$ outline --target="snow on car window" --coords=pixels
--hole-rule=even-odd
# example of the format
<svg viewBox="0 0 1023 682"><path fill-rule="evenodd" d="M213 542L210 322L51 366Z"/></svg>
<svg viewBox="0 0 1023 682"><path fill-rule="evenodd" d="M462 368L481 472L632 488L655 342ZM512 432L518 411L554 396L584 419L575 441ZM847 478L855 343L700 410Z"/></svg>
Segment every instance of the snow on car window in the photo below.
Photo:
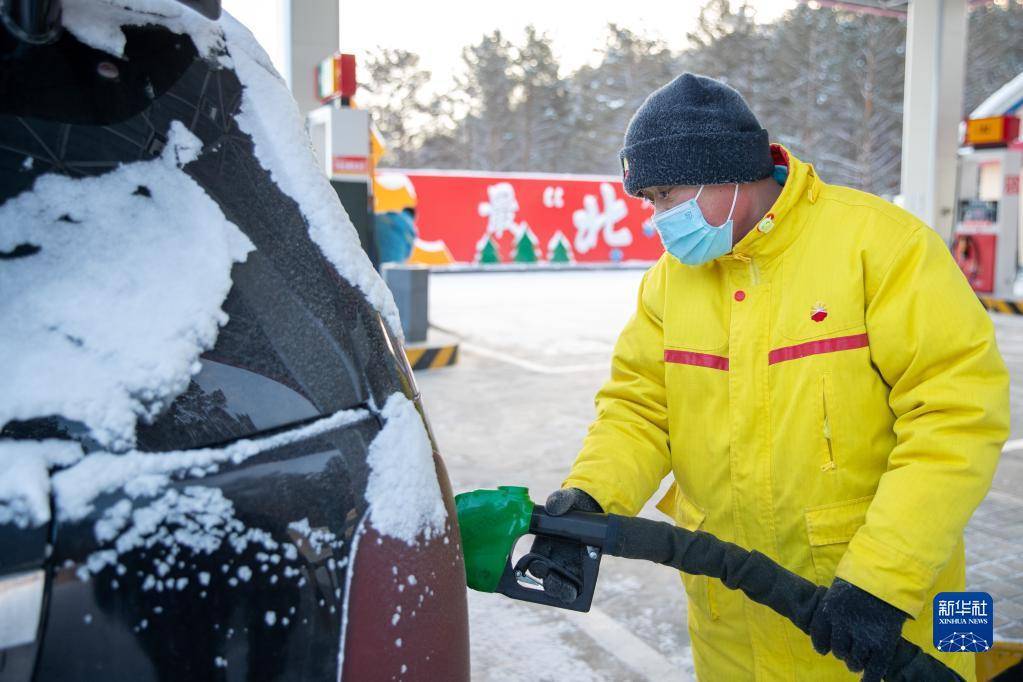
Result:
<svg viewBox="0 0 1023 682"><path fill-rule="evenodd" d="M146 574L142 590L180 589L194 579L202 584L210 578L177 571L175 563L162 557L182 554L210 554L228 542L239 556L252 544L262 550L253 557L258 563L277 566L285 578L299 578L301 573L289 565L306 546L315 555L328 548L337 549L344 541L326 529L312 527L307 517L288 523L292 544L282 545L261 528L247 527L235 514L234 504L218 488L199 485L198 480L217 472L223 464L240 464L261 453L323 435L371 417L365 409L342 412L297 429L259 439L238 441L225 447L162 453L92 453L76 462L70 451L57 458L71 466L54 475L52 484L57 518L63 522L84 520L91 517L98 548L77 565L76 574L83 580L119 566L121 555L142 548L161 547L152 557L152 573ZM367 461L370 471L366 494L369 522L379 533L405 541L409 545L444 533L447 514L436 474L430 442L414 403L395 392L379 412L385 424L371 442ZM56 445L77 449L77 443L28 443L39 450L37 499L25 501L35 506L26 514L48 515L44 449ZM233 587L251 577L251 567L246 564L230 568L235 577L227 581ZM117 490L126 495L117 502L98 509L94 504L101 495ZM187 474L194 484L182 487L171 484L181 474ZM409 585L416 584L415 576L408 576Z"/></svg>
<svg viewBox="0 0 1023 682"><path fill-rule="evenodd" d="M364 410L351 410L337 413L302 427L264 438L239 440L223 448L205 448L155 454L135 451L120 454L93 452L71 467L56 473L53 477L54 497L59 520L81 520L93 511L93 501L101 494L123 488L131 497L153 497L168 485L171 476L185 474L193 478L199 478L214 473L224 464L239 464L260 453L340 428L366 418L369 414ZM9 440L2 447L8 447Z"/></svg>
<svg viewBox="0 0 1023 682"><path fill-rule="evenodd" d="M36 251L29 256L6 260L0 268L0 357L18 359L0 363L0 424L56 414L86 424L96 442L116 450L133 446L137 419L154 415L187 386L201 352L213 346L219 325L227 320L220 308L231 287L231 265L245 259L253 246L247 237L225 217L218 206L180 167L197 157L200 141L180 123L174 123L164 153L157 159L127 164L99 177L73 178L50 173L39 177L31 189L0 205L0 250L9 251L26 244Z"/></svg>
<svg viewBox="0 0 1023 682"><path fill-rule="evenodd" d="M221 308L230 287L231 264L244 260L252 244L180 167L203 152L200 142L177 122L174 136L160 159L128 164L96 178L71 178L48 173L38 178L32 188L0 206L0 251L19 254L0 267L0 286L7 294L0 304L0 352L20 362L0 364L0 379L8 389L0 399L0 425L55 415L85 425L99 446L116 450L134 447L138 420L148 422L188 387L200 353L211 348L226 317ZM392 296L362 250L355 230L314 158L303 123L289 92L250 33L228 15L214 23L170 0L66 0L63 19L67 30L84 43L117 55L125 51L125 26L159 25L192 38L201 56L235 70L244 87L238 124L253 139L256 156L284 193L297 203L312 240L341 277L362 291L399 339L402 331Z"/></svg>
<svg viewBox="0 0 1023 682"><path fill-rule="evenodd" d="M137 424L153 419L191 384L202 354L214 346L227 317L222 308L232 288L232 266L257 259L252 242L183 167L210 150L180 122L172 122L161 157L126 164L93 177L71 177L50 172L39 176L31 187L0 205L0 252L18 255L0 264L0 357L19 359L0 363L0 425L54 416L84 425L96 447L71 446L81 461L66 460L51 480L57 517L77 521L94 511L93 502L101 493L121 490L132 499L155 498L178 505L182 498L164 499L172 477L184 474L200 478L228 462L236 464L271 445L272 439L237 441L223 448L181 449L154 456L136 448ZM157 24L191 37L202 56L235 71L244 89L237 126L251 138L260 164L301 212L311 240L341 278L360 290L398 340L403 336L394 300L361 248L357 234L314 157L299 112L284 83L247 30L227 15L213 23L169 0L65 0L65 27L82 42L118 55L125 47L121 26ZM446 514L435 471L430 440L412 402L396 394L382 408L387 427L372 444L373 490L366 494L379 532L409 541L443 532ZM29 483L29 494L3 488L0 497L10 521L27 525L45 522L42 502L51 492L40 472L57 464L33 454L16 480ZM307 428L327 429L366 411L342 412L286 434L290 437L308 437ZM110 516L97 531L112 542L128 528L121 516ZM0 455L15 456L15 441L0 439ZM93 558L106 567L108 557Z"/></svg>

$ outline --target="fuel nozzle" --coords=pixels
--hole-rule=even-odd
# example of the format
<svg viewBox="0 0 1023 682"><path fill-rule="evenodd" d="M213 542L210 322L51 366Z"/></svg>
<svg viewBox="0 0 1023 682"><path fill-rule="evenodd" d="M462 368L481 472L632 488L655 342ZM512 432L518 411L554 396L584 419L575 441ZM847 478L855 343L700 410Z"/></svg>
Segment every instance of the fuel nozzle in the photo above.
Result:
<svg viewBox="0 0 1023 682"><path fill-rule="evenodd" d="M455 499L465 559L468 586L479 591L500 593L514 599L584 612L590 609L607 535L607 514L570 512L560 516L549 515L543 506L535 505L529 497L527 487L502 486L495 489L478 490L457 495ZM576 600L567 603L545 593L542 582L525 573L527 556L513 566L512 555L516 542L525 534L551 537L578 543L584 550L581 578L571 577L578 587Z"/></svg>

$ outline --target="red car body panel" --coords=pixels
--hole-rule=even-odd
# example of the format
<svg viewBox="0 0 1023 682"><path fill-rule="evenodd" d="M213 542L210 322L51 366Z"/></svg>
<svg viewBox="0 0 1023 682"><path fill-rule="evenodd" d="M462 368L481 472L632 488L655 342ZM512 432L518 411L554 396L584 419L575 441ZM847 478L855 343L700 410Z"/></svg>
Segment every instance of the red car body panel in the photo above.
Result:
<svg viewBox="0 0 1023 682"><path fill-rule="evenodd" d="M367 524L363 531L354 557L348 596L342 679L361 682L381 680L442 680L446 682L468 682L470 674L465 570L450 482L441 458L435 453L434 458L448 516L445 534L411 546L400 540L383 536Z"/></svg>

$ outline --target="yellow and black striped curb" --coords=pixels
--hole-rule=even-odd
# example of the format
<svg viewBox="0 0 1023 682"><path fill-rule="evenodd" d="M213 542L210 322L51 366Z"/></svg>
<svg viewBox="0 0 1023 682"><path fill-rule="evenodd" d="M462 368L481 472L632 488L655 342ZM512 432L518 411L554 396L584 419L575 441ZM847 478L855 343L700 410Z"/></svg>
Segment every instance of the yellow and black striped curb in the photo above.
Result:
<svg viewBox="0 0 1023 682"><path fill-rule="evenodd" d="M992 312L1008 314L1023 315L1023 301L980 296L979 298L986 309Z"/></svg>
<svg viewBox="0 0 1023 682"><path fill-rule="evenodd" d="M406 355L411 366L414 371L436 368L454 365L458 358L458 344L453 344L439 346L425 347L412 347L406 348Z"/></svg>

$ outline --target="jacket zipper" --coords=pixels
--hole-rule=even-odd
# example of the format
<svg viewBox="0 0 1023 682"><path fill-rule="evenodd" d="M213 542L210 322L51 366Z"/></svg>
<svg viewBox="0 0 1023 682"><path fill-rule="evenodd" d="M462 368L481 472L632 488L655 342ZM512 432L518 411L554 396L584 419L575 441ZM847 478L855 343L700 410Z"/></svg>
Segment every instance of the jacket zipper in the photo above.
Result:
<svg viewBox="0 0 1023 682"><path fill-rule="evenodd" d="M719 620L719 613L717 605L717 601L713 591L713 585L712 581L709 577L703 576L706 583L706 591L708 606L712 620Z"/></svg>
<svg viewBox="0 0 1023 682"><path fill-rule="evenodd" d="M826 375L821 375L821 392L823 423L823 436L825 441L827 452L827 460L821 467L821 471L830 471L836 469L836 465L829 414L828 397L828 383Z"/></svg>

